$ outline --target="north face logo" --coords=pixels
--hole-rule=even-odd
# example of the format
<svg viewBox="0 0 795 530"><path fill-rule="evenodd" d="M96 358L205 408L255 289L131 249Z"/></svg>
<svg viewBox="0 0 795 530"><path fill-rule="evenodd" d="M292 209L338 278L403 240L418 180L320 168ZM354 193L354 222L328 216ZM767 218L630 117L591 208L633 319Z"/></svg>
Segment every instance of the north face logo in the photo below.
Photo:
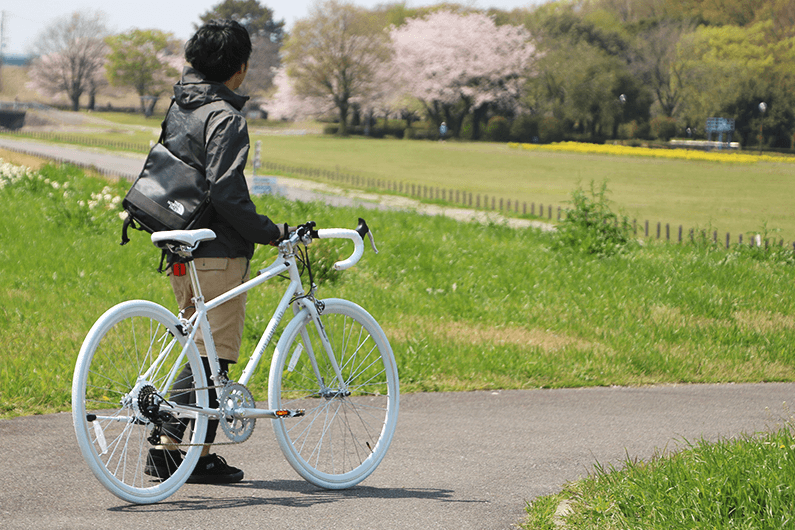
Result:
<svg viewBox="0 0 795 530"><path fill-rule="evenodd" d="M173 201L169 200L167 202L169 209L170 209L179 215L183 215L185 210L183 205L177 201Z"/></svg>

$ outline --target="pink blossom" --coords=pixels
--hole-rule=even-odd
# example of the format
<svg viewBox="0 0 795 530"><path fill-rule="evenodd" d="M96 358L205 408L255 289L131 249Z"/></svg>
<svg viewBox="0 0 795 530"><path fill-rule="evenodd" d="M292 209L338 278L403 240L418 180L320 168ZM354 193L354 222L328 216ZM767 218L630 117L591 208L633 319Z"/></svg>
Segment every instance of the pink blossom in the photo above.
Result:
<svg viewBox="0 0 795 530"><path fill-rule="evenodd" d="M463 101L472 109L486 104L512 107L520 94L526 78L530 71L537 51L526 28L509 25L497 26L491 18L481 13L461 14L439 11L422 18L409 19L403 26L393 27L390 33L394 55L394 65L401 85L406 92L421 101L429 111L435 106L450 105Z"/></svg>

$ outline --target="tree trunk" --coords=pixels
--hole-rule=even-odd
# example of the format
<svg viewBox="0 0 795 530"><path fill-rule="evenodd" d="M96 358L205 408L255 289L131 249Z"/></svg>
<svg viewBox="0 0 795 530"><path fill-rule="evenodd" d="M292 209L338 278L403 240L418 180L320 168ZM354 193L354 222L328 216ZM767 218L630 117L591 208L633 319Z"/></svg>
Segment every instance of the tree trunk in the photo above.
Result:
<svg viewBox="0 0 795 530"><path fill-rule="evenodd" d="M485 116L487 112L488 108L488 104L484 104L477 108L473 112L472 135L472 140L479 140L481 136L480 125L481 121Z"/></svg>
<svg viewBox="0 0 795 530"><path fill-rule="evenodd" d="M338 134L341 136L348 136L347 119L349 107L346 100L345 102L338 102L339 116L339 121L340 119Z"/></svg>

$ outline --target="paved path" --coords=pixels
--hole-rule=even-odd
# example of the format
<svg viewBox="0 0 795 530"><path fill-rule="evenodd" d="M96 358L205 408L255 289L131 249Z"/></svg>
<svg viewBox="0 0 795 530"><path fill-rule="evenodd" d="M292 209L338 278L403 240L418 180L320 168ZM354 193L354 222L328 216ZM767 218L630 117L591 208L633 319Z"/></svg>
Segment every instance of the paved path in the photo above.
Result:
<svg viewBox="0 0 795 530"><path fill-rule="evenodd" d="M458 530L508 530L522 520L525 503L537 496L560 491L563 484L589 473L595 463L619 463L626 457L647 459L660 449L677 449L681 441L729 437L775 426L784 413L783 403L795 399L795 384L762 384L758 385L693 385L632 388L603 388L402 395L398 429L390 451L376 472L360 485L349 490L332 492L318 489L299 478L282 457L266 419L258 422L252 438L243 444L219 448L219 453L246 471L245 482L230 486L186 485L172 497L157 505L141 506L127 504L107 492L92 475L78 453L69 413L0 421L0 460L3 470L0 492L0 529L144 529L253 528L355 530L453 529Z"/></svg>

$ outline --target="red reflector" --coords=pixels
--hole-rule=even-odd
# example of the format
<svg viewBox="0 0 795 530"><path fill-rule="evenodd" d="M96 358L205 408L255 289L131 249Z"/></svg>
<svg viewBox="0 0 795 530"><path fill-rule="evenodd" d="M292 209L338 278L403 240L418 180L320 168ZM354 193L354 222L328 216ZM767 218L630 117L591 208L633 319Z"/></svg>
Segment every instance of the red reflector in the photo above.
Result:
<svg viewBox="0 0 795 530"><path fill-rule="evenodd" d="M183 263L174 263L172 266L173 275L178 277L185 276L187 273L187 269L185 264Z"/></svg>
<svg viewBox="0 0 795 530"><path fill-rule="evenodd" d="M276 410L275 412L276 416L281 417L289 416L290 415L290 411L288 410Z"/></svg>

